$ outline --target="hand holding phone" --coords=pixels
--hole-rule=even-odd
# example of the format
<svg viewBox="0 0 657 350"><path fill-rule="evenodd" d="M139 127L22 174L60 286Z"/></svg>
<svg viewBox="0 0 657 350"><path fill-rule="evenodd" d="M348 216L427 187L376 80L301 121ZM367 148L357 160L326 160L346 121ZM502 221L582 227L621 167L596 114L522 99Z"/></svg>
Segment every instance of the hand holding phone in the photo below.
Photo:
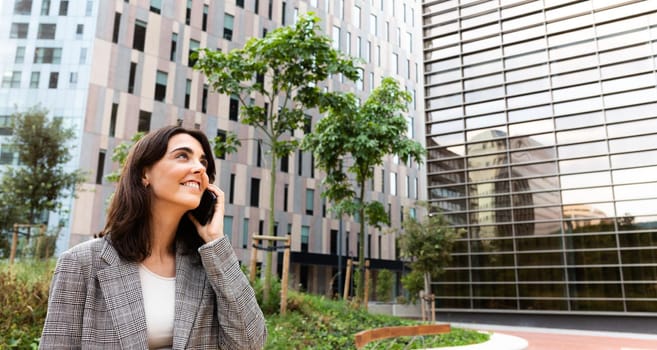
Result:
<svg viewBox="0 0 657 350"><path fill-rule="evenodd" d="M216 195L212 192L206 189L203 193L199 206L193 210L191 213L201 225L205 225L212 217L214 213L215 205L217 200Z"/></svg>

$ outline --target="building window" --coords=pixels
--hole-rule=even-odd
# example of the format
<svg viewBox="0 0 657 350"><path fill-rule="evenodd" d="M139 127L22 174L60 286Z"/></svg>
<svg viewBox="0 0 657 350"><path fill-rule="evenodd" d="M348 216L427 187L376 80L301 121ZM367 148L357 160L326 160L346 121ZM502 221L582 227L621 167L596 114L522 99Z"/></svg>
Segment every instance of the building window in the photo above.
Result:
<svg viewBox="0 0 657 350"><path fill-rule="evenodd" d="M381 169L381 192L384 193L385 193L385 169Z"/></svg>
<svg viewBox="0 0 657 350"><path fill-rule="evenodd" d="M191 81L190 79L186 79L185 97L184 100L184 108L185 108L189 109L190 105L191 95Z"/></svg>
<svg viewBox="0 0 657 350"><path fill-rule="evenodd" d="M87 48L81 48L80 51L79 63L81 64L85 64L86 62Z"/></svg>
<svg viewBox="0 0 657 350"><path fill-rule="evenodd" d="M226 139L227 133L226 135L226 131L219 129L217 129L216 136L216 142L220 144L224 143ZM215 157L219 159L225 159L225 153L220 154L216 153L215 152Z"/></svg>
<svg viewBox="0 0 657 350"><path fill-rule="evenodd" d="M312 117L309 115L305 115L304 117L303 130L306 135L310 134L312 129Z"/></svg>
<svg viewBox="0 0 657 350"><path fill-rule="evenodd" d="M69 1L67 0L62 0L60 1L59 12L59 16L67 16L68 14L68 7Z"/></svg>
<svg viewBox="0 0 657 350"><path fill-rule="evenodd" d="M177 33L172 33L171 41L170 56L170 60L175 62L175 58L177 49L177 45L178 37Z"/></svg>
<svg viewBox="0 0 657 350"><path fill-rule="evenodd" d="M286 24L286 3L283 1L281 5L282 9L281 10L281 23L284 27Z"/></svg>
<svg viewBox="0 0 657 350"><path fill-rule="evenodd" d="M50 0L43 0L41 6L41 12L40 14L44 16L48 16L50 12L50 8L51 2Z"/></svg>
<svg viewBox="0 0 657 350"><path fill-rule="evenodd" d="M14 151L14 147L10 144L0 144L0 164L7 165L16 163L15 162L16 156L16 152ZM0 130L2 130L1 126Z"/></svg>
<svg viewBox="0 0 657 350"><path fill-rule="evenodd" d="M289 185L287 184L284 185L283 205L283 209L286 213L288 210L288 201L289 189Z"/></svg>
<svg viewBox="0 0 657 350"><path fill-rule="evenodd" d="M85 16L91 16L92 14L93 9L93 5L94 1L92 0L88 0L86 3L85 12Z"/></svg>
<svg viewBox="0 0 657 350"><path fill-rule="evenodd" d="M56 89L58 85L59 72L52 72L50 73L49 82L49 88L52 89Z"/></svg>
<svg viewBox="0 0 657 350"><path fill-rule="evenodd" d="M354 10L352 14L352 24L357 28L361 28L361 8L358 6L354 6Z"/></svg>
<svg viewBox="0 0 657 350"><path fill-rule="evenodd" d="M236 0L235 3L237 7L244 8L244 0Z"/></svg>
<svg viewBox="0 0 657 350"><path fill-rule="evenodd" d="M23 39L27 38L28 30L29 26L28 23L12 23L11 28L10 34L10 38L19 39Z"/></svg>
<svg viewBox="0 0 657 350"><path fill-rule="evenodd" d="M259 14L259 0L255 0L254 3L254 10L255 14Z"/></svg>
<svg viewBox="0 0 657 350"><path fill-rule="evenodd" d="M340 27L336 26L333 26L332 31L332 36L333 48L337 50L340 50L340 31L341 31Z"/></svg>
<svg viewBox="0 0 657 350"><path fill-rule="evenodd" d="M157 101L164 101L166 96L167 77L168 77L167 73L158 70L156 73L156 78L154 94L154 99Z"/></svg>
<svg viewBox="0 0 657 350"><path fill-rule="evenodd" d="M11 135L12 135L12 116L10 115L0 115L0 135L6 136Z"/></svg>
<svg viewBox="0 0 657 350"><path fill-rule="evenodd" d="M392 172L390 174L390 194L394 196L398 195L397 194L397 174Z"/></svg>
<svg viewBox="0 0 657 350"><path fill-rule="evenodd" d="M192 54L193 52L198 50L200 46L200 42L196 40L192 39L190 39L189 49L188 56L188 67L193 67L197 60L192 58Z"/></svg>
<svg viewBox="0 0 657 350"><path fill-rule="evenodd" d="M136 20L134 29L133 42L133 49L135 49L143 52L145 45L146 31L147 23L140 20Z"/></svg>
<svg viewBox="0 0 657 350"><path fill-rule="evenodd" d="M61 60L61 48L41 48L37 47L35 50L34 59L34 63L57 64L59 64Z"/></svg>
<svg viewBox="0 0 657 350"><path fill-rule="evenodd" d="M39 88L40 74L40 72L33 72L31 73L30 82L30 88Z"/></svg>
<svg viewBox="0 0 657 350"><path fill-rule="evenodd" d="M150 131L151 117L151 112L141 110L139 111L138 130L136 131L141 132L147 133Z"/></svg>
<svg viewBox="0 0 657 350"><path fill-rule="evenodd" d="M78 73L76 72L70 72L69 79L69 81L70 87L74 87L77 85L78 79Z"/></svg>
<svg viewBox="0 0 657 350"><path fill-rule="evenodd" d="M191 16L192 4L192 0L187 0L186 10L185 21L186 24L189 25L191 24Z"/></svg>
<svg viewBox="0 0 657 350"><path fill-rule="evenodd" d="M234 203L234 199L235 181L236 177L234 173L233 172L230 176L229 191L228 198L228 202L229 204L233 204Z"/></svg>
<svg viewBox="0 0 657 350"><path fill-rule="evenodd" d="M271 20L272 20L273 10L273 0L269 0L268 3L268 19Z"/></svg>
<svg viewBox="0 0 657 350"><path fill-rule="evenodd" d="M312 189L306 189L306 214L309 215L313 215L314 213L314 190Z"/></svg>
<svg viewBox="0 0 657 350"><path fill-rule="evenodd" d="M131 61L129 74L128 89L128 93L134 93L135 87L136 72L137 68L137 63Z"/></svg>
<svg viewBox="0 0 657 350"><path fill-rule="evenodd" d="M14 71L12 72L6 72L3 77L2 84L2 88L20 88L21 72L19 71Z"/></svg>
<svg viewBox="0 0 657 350"><path fill-rule="evenodd" d="M17 15L30 15L31 13L32 4L33 0L16 0L14 6L14 14Z"/></svg>
<svg viewBox="0 0 657 350"><path fill-rule="evenodd" d="M289 156L287 155L285 155L280 158L280 171L282 172L286 172L286 174L289 170Z"/></svg>
<svg viewBox="0 0 657 350"><path fill-rule="evenodd" d="M84 29L84 25L82 24L77 24L76 29L76 39L82 39L83 37Z"/></svg>
<svg viewBox="0 0 657 350"><path fill-rule="evenodd" d="M256 178L252 178L251 180L250 193L250 206L254 207L258 207L259 205L260 182L260 179Z"/></svg>
<svg viewBox="0 0 657 350"><path fill-rule="evenodd" d="M245 249L247 248L248 244L249 236L248 232L249 226L249 220L248 218L244 218L243 220L242 231L242 248Z"/></svg>
<svg viewBox="0 0 657 350"><path fill-rule="evenodd" d="M208 97L209 89L207 84L204 84L203 87L201 105L201 112L203 113L207 113L207 109Z"/></svg>
<svg viewBox="0 0 657 350"><path fill-rule="evenodd" d="M224 25L223 38L227 40L232 40L233 33L234 17L234 16L225 13L224 16Z"/></svg>
<svg viewBox="0 0 657 350"><path fill-rule="evenodd" d="M310 227L308 226L302 225L301 230L301 251L304 252L308 252L309 241L309 237Z"/></svg>
<svg viewBox="0 0 657 350"><path fill-rule="evenodd" d="M207 30L208 16L209 9L208 5L205 5L204 3L203 8L202 26L202 30L205 31Z"/></svg>
<svg viewBox="0 0 657 350"><path fill-rule="evenodd" d="M262 165L262 142L259 138L258 140L257 145L256 165L257 167L261 167Z"/></svg>
<svg viewBox="0 0 657 350"><path fill-rule="evenodd" d="M298 168L297 170L298 176L300 176L302 175L303 163L303 153L300 149L297 154L298 165L297 163Z"/></svg>
<svg viewBox="0 0 657 350"><path fill-rule="evenodd" d="M96 184L102 184L102 182L104 175L104 166L106 155L106 150L100 149L98 155L97 171L96 176Z"/></svg>
<svg viewBox="0 0 657 350"><path fill-rule="evenodd" d="M40 23L38 29L37 38L40 39L55 39L56 28L56 24L50 23Z"/></svg>
<svg viewBox="0 0 657 350"><path fill-rule="evenodd" d="M118 112L118 103L113 103L112 106L110 119L109 132L109 136L111 137L115 137L116 127L117 118Z"/></svg>
<svg viewBox="0 0 657 350"><path fill-rule="evenodd" d="M237 98L238 97L231 96L229 104L229 120L234 121L238 121L239 109L239 102Z"/></svg>
<svg viewBox="0 0 657 350"><path fill-rule="evenodd" d="M161 0L150 0L150 6L149 10L154 13L159 14L161 13Z"/></svg>
<svg viewBox="0 0 657 350"><path fill-rule="evenodd" d="M118 43L119 33L120 30L121 14L117 12L115 12L114 20L114 24L112 40L113 43Z"/></svg>
<svg viewBox="0 0 657 350"><path fill-rule="evenodd" d="M17 64L20 64L24 62L25 54L25 47L23 46L18 46L16 50L15 60L13 61Z"/></svg>

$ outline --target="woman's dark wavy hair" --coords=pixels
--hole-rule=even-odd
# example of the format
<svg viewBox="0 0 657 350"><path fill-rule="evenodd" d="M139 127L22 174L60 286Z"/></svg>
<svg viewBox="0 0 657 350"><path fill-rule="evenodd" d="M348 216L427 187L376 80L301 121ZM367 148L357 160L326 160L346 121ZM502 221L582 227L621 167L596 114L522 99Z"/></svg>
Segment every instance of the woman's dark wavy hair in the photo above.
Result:
<svg viewBox="0 0 657 350"><path fill-rule="evenodd" d="M176 134L187 134L199 141L207 159L207 166L206 170L210 183L214 183L216 170L212 148L205 134L198 130L174 126L167 126L148 133L131 148L120 176L116 191L110 204L105 227L100 234L107 238L123 259L129 261L140 262L150 255L151 251L150 235L151 207L151 190L143 185L142 179L146 169L164 157L170 139ZM204 243L198 234L195 227L185 214L179 224L176 234L176 246L185 254L196 253L198 248Z"/></svg>

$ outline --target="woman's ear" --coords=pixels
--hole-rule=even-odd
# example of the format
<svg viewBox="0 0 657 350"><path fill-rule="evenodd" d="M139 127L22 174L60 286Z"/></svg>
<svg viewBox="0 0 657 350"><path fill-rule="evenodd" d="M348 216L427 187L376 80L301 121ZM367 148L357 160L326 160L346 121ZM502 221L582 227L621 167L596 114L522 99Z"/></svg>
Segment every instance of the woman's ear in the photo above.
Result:
<svg viewBox="0 0 657 350"><path fill-rule="evenodd" d="M144 187L148 188L150 184L149 179L148 181L148 177L145 173L142 177L142 183Z"/></svg>

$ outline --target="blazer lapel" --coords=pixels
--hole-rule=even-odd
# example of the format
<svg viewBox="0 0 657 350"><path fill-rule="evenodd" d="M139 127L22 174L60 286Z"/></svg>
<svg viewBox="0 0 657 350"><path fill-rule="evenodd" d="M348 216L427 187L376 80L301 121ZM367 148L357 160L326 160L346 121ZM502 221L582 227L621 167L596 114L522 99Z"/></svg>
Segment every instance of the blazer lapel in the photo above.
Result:
<svg viewBox="0 0 657 350"><path fill-rule="evenodd" d="M177 253L176 258L175 317L174 326L173 349L185 349L198 311L203 297L204 288L206 277L204 269L199 266L195 266L191 256ZM176 250L180 252L181 248Z"/></svg>
<svg viewBox="0 0 657 350"><path fill-rule="evenodd" d="M143 299L138 269L138 263L122 261L112 246L107 241L100 256L109 266L97 272L100 287L104 296L108 311L111 317L114 328L118 335L122 349L148 349L146 323Z"/></svg>

